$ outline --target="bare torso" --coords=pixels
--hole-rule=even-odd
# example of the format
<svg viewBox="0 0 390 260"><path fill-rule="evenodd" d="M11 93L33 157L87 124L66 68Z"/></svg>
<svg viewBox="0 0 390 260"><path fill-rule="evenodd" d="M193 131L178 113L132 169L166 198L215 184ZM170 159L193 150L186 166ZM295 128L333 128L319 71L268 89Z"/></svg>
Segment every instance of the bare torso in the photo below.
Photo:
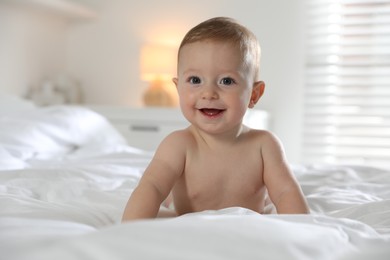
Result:
<svg viewBox="0 0 390 260"><path fill-rule="evenodd" d="M207 210L217 210L230 207L240 207L250 209L260 213L264 213L266 191L278 214L306 214L310 212L303 194L292 172L289 168L284 156L283 148L277 138L269 132L260 130L253 130L243 127L238 135L231 136L225 135L225 140L215 136L202 135L190 128L172 133L164 139L146 170L137 187L132 193L126 206L122 221L163 216L159 211L161 204L170 192L173 196L173 200L176 212L167 211L166 217Z"/></svg>
<svg viewBox="0 0 390 260"><path fill-rule="evenodd" d="M187 213L213 209L215 210L235 206L244 207L262 213L264 206L265 188L263 180L263 163L261 153L261 135L262 131L256 130L248 130L246 133L241 135L235 142L229 144L217 145L219 143L209 144L195 135L189 133L188 138L191 139L188 143L185 166L184 171L181 176L177 181L172 191L175 208L178 215Z"/></svg>

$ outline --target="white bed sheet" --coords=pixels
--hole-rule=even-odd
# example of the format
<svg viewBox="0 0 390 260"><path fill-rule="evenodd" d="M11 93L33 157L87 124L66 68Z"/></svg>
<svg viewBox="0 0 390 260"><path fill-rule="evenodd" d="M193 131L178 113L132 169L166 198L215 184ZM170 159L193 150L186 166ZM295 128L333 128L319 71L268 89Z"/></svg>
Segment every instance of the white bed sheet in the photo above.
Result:
<svg viewBox="0 0 390 260"><path fill-rule="evenodd" d="M0 131L0 259L59 259L263 259L390 259L390 171L378 168L358 166L333 166L329 165L309 166L297 165L292 167L303 189L312 211L312 215L263 215L241 208L233 208L189 214L177 218L146 220L120 224L121 215L130 193L136 186L152 154L126 146L125 142L106 120L89 110L76 107L52 107L43 109L33 108L27 112L9 115L3 111L0 115L1 126Z"/></svg>

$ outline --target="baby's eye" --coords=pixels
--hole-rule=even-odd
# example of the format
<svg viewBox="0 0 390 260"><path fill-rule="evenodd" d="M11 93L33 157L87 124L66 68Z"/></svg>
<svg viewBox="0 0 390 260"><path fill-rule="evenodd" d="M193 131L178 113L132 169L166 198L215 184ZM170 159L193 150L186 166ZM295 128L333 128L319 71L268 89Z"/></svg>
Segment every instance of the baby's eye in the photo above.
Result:
<svg viewBox="0 0 390 260"><path fill-rule="evenodd" d="M200 78L196 76L193 76L189 78L189 82L192 84L200 84L201 83L201 79Z"/></svg>
<svg viewBox="0 0 390 260"><path fill-rule="evenodd" d="M220 84L225 85L231 85L235 83L234 79L233 79L229 77L224 77L226 78L221 79Z"/></svg>

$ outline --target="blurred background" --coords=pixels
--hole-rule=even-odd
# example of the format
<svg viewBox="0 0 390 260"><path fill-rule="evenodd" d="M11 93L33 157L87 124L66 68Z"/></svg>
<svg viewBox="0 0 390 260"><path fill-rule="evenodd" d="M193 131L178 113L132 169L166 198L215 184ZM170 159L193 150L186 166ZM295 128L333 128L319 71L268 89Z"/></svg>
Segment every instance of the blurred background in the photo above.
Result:
<svg viewBox="0 0 390 260"><path fill-rule="evenodd" d="M390 6L389 1L272 0L212 0L169 0L163 1L151 0L139 1L117 0L0 0L0 91L7 93L30 98L44 105L69 101L91 105L107 105L140 107L145 106L144 93L151 84L147 68L141 51L149 46L163 47L175 53L182 38L189 29L206 19L217 16L228 16L236 19L255 33L260 42L262 51L260 76L266 82L266 91L256 108L268 111L271 119L270 128L283 141L289 161L295 163L310 161L335 162L347 159L354 162L387 161L390 157L389 95L390 56L389 45ZM360 45L355 41L339 42L347 28L362 30L369 28L385 36L378 36L366 31L366 42ZM371 90L371 107L364 107L362 97L357 95L362 91L362 84L350 82L351 76ZM363 70L354 69L353 62L357 62L360 69L365 67L358 62L368 56L370 70L374 73L364 78ZM372 118L378 119L374 124L382 131L380 137L366 134L378 131L361 124ZM67 88L67 96L52 94ZM172 82L166 81L166 88L172 92ZM365 128L364 134L357 134L357 127ZM340 91L339 86L358 87ZM53 98L47 104L45 97L46 93ZM175 71L175 65L168 65L172 67L163 72ZM372 110L374 104L381 104L380 109ZM381 45L377 47L367 46L367 42ZM368 148L365 152L357 154L353 152ZM361 14L366 14L370 22L363 19ZM355 46L352 52L345 46ZM374 87L366 85L368 81L374 83ZM347 118L352 120L346 129ZM372 25L373 21L379 21L379 25ZM363 55L367 50L371 50L371 54ZM353 18L351 24L347 18ZM364 118L356 117L363 114Z"/></svg>

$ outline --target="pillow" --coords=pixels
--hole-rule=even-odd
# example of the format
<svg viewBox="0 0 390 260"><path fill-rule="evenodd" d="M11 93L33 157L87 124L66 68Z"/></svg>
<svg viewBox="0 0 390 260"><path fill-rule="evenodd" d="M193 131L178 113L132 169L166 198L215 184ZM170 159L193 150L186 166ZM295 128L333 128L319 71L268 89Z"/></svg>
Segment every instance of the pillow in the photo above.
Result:
<svg viewBox="0 0 390 260"><path fill-rule="evenodd" d="M36 107L33 102L27 100L20 97L6 94L0 92L0 114L15 112L23 111L35 108Z"/></svg>
<svg viewBox="0 0 390 260"><path fill-rule="evenodd" d="M76 106L52 106L20 111L16 114L14 110L10 115L0 115L0 146L7 150L11 155L23 160L33 158L47 158L67 154L77 149L88 146L93 146L97 149L102 146L122 144L126 144L125 140L104 117L89 109Z"/></svg>

